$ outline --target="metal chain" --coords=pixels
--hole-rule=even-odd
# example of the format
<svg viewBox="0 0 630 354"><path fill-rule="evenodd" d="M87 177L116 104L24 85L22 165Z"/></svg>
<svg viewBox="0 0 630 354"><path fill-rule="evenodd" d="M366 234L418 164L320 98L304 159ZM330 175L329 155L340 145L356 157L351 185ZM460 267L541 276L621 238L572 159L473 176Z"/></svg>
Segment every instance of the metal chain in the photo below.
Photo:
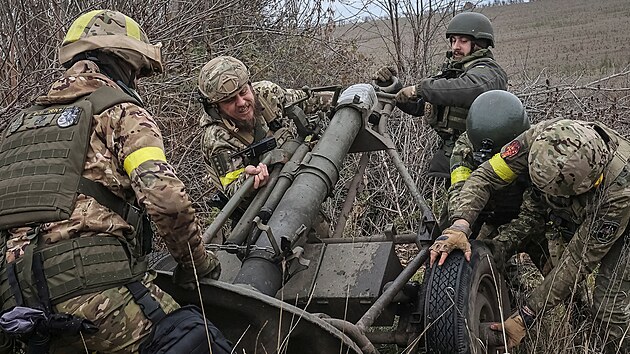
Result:
<svg viewBox="0 0 630 354"><path fill-rule="evenodd" d="M256 245L244 246L233 244L206 244L205 246L206 250L219 251L219 250L223 251L227 251L231 253L239 252L240 251L244 252L249 250L249 252L256 251L265 251L270 253L275 254L273 247L269 246L265 247L258 246Z"/></svg>

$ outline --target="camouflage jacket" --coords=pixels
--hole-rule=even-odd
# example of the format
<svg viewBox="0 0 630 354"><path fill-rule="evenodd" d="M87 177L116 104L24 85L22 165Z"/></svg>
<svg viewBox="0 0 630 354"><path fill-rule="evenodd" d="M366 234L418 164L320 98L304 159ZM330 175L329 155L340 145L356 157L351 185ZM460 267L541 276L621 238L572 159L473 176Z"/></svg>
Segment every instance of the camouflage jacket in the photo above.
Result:
<svg viewBox="0 0 630 354"><path fill-rule="evenodd" d="M529 236L533 230L541 231L544 227L546 212L562 215L577 225L577 230L571 239L559 262L561 266L554 268L541 285L530 294L528 304L534 311L539 312L557 305L570 294L576 281L579 281L595 269L617 240L625 234L630 217L630 172L627 164L616 177L611 162L604 168L604 179L600 185L583 194L565 198L548 195L537 190L529 195L523 203L521 215L510 223L500 234L510 233L510 238L523 240ZM504 188L520 175L528 176L528 158L531 144L543 129L556 121L546 121L535 125L508 144L496 155L473 172L460 193L459 203L454 209L452 215L453 219L464 219L472 224L475 220L494 191ZM588 123L596 126L608 135L608 147L615 152L623 138L613 131L599 123ZM525 223L521 216L531 216Z"/></svg>
<svg viewBox="0 0 630 354"><path fill-rule="evenodd" d="M144 148L157 148L164 151L161 133L155 121L145 109L132 103L121 103L106 110L99 115L94 116L83 176L105 186L119 197L131 202L135 196L139 204L144 206L155 225L158 235L162 237L175 260L185 268L192 268L193 261L198 270L207 264L207 255L202 243L200 229L191 203L182 183L177 177L171 165L163 158L146 160L127 172L125 162L130 155ZM133 232L132 227L120 216L88 196L79 193L74 211L69 219L41 225L39 236L47 243L54 243L62 240L100 234L127 239ZM85 60L78 62L64 73L63 77L52 85L47 95L39 97L35 103L45 105L71 103L103 86L119 87L101 72L93 62ZM10 262L23 255L25 246L29 243L26 233L30 227L11 229L7 245L6 261Z"/></svg>
<svg viewBox="0 0 630 354"><path fill-rule="evenodd" d="M484 222L496 226L502 225L517 217L523 200L523 194L530 184L526 177L522 176L511 183L509 187L493 193L485 207L481 213L478 221L479 225ZM474 149L465 131L456 141L450 160L451 182L448 192L448 210L454 210L459 204L459 196L464 184L474 170L479 167L479 162L475 161L473 153Z"/></svg>
<svg viewBox="0 0 630 354"><path fill-rule="evenodd" d="M468 109L472 103L481 93L491 90L506 90L508 78L505 72L494 59L490 49L481 49L458 61L449 59L443 66L442 70L438 75L424 79L416 86L416 92L427 104L425 110L425 116L428 122L440 135L444 139L456 139L465 129L465 121Z"/></svg>
<svg viewBox="0 0 630 354"><path fill-rule="evenodd" d="M204 129L201 146L203 156L208 168L207 182L215 189L221 191L229 197L235 193L245 180L246 176L243 171L246 164L258 163L254 161L243 161L242 157L223 158L227 168L217 166L214 157L221 155L228 157L244 149L249 145L267 136L275 135L278 146L282 145L283 141L293 136L287 128L291 125L284 115L284 107L306 97L306 93L302 90L284 89L278 85L269 81L260 81L252 84L255 96L262 109L261 114L256 117L256 124L253 132L240 131L229 118L221 115L222 121L218 123L205 112L200 119L200 126ZM310 99L300 103L300 107L309 115L318 111L327 111L330 107L332 95L327 93L318 93ZM273 121L279 122L282 128L275 133L270 131L268 123Z"/></svg>

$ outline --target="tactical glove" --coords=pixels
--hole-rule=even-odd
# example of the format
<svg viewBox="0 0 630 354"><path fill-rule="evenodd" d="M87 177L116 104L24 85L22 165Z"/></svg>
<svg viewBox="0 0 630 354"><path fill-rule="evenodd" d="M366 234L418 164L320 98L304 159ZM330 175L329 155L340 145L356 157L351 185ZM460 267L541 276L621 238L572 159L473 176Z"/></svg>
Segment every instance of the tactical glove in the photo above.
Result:
<svg viewBox="0 0 630 354"><path fill-rule="evenodd" d="M430 266L432 267L438 256L441 256L438 265L441 266L447 258L449 253L455 249L461 249L464 253L466 260L470 261L471 253L471 246L467 236L470 234L470 229L461 225L453 224L452 226L443 231L442 235L438 237L430 248Z"/></svg>
<svg viewBox="0 0 630 354"><path fill-rule="evenodd" d="M185 289L190 290L196 289L197 285L197 280L206 279L212 279L216 280L219 278L221 271L219 260L213 252L209 251L207 254L206 260L200 265L196 265L196 269L197 277L195 277L195 269L191 268L185 268L178 264L173 273L173 282Z"/></svg>
<svg viewBox="0 0 630 354"><path fill-rule="evenodd" d="M510 349L519 345L525 336L527 331L527 328L532 326L535 318L535 314L526 304L513 314L503 323L495 323L490 326L491 330L500 331L505 330L507 338L507 349Z"/></svg>
<svg viewBox="0 0 630 354"><path fill-rule="evenodd" d="M410 86L402 88L396 95L395 99L397 103L402 104L408 103L408 102L417 100L418 98L416 94L416 86L414 85L415 86Z"/></svg>
<svg viewBox="0 0 630 354"><path fill-rule="evenodd" d="M14 353L14 338L11 337L3 331L0 331L0 354L7 354Z"/></svg>
<svg viewBox="0 0 630 354"><path fill-rule="evenodd" d="M377 72L373 75L373 79L377 81L385 83L391 80L393 76L398 76L398 73L396 67L392 66L384 66L377 70Z"/></svg>
<svg viewBox="0 0 630 354"><path fill-rule="evenodd" d="M404 103L396 102L396 106L403 112L415 117L419 117L424 115L425 111L425 101L421 98L417 98L419 99L414 100Z"/></svg>

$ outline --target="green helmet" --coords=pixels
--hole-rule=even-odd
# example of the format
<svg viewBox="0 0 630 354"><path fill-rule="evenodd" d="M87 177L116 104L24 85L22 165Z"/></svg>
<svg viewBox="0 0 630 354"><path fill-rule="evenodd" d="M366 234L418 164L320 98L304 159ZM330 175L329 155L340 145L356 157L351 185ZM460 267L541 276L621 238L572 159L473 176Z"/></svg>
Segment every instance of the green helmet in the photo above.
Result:
<svg viewBox="0 0 630 354"><path fill-rule="evenodd" d="M484 15L480 13L470 12L465 12L459 14L452 18L447 28L446 37L449 38L453 35L467 35L477 39L483 39L488 40L490 46L494 47L494 34L492 25L489 19Z"/></svg>
<svg viewBox="0 0 630 354"><path fill-rule="evenodd" d="M468 137L472 144L475 152L484 152L487 158L500 151L501 147L508 143L524 131L530 128L530 122L526 112L520 100L514 94L501 90L492 90L483 93L474 100L468 112L466 123Z"/></svg>
<svg viewBox="0 0 630 354"><path fill-rule="evenodd" d="M245 65L239 60L230 56L220 56L211 60L203 66L200 72L198 82L198 88L201 94L206 97L209 103L217 103L228 99L234 96L240 89L243 85L249 82L249 71Z"/></svg>
<svg viewBox="0 0 630 354"><path fill-rule="evenodd" d="M613 156L604 139L592 123L570 120L560 120L545 128L535 139L531 145L528 160L530 177L534 185L547 194L566 197L581 194L598 185L603 177L603 172Z"/></svg>
<svg viewBox="0 0 630 354"><path fill-rule="evenodd" d="M93 10L78 17L70 27L59 49L59 60L62 65L69 62L78 54L90 51L97 50L112 54L132 65L138 73L138 77L149 76L156 72L158 73L163 71L161 56L161 43L152 46L142 28L131 18L117 11L107 10Z"/></svg>

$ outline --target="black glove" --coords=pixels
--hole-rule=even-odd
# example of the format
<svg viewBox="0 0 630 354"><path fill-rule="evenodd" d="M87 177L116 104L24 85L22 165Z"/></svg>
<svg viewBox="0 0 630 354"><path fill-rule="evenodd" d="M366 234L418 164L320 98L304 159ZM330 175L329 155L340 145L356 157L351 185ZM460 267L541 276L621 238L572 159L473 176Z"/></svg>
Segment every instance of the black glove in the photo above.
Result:
<svg viewBox="0 0 630 354"><path fill-rule="evenodd" d="M401 89L396 95L395 99L397 103L397 105L400 104L405 104L411 102L417 101L419 97L417 96L416 87L415 85L411 85L413 86L408 86Z"/></svg>
<svg viewBox="0 0 630 354"><path fill-rule="evenodd" d="M376 71L373 76L373 79L380 82L387 82L391 80L393 76L398 76L397 68L394 66L383 66Z"/></svg>
<svg viewBox="0 0 630 354"><path fill-rule="evenodd" d="M14 348L14 338L5 333L4 331L0 331L0 354L4 354L15 353Z"/></svg>
<svg viewBox="0 0 630 354"><path fill-rule="evenodd" d="M425 108L425 101L421 98L416 99L418 100L414 100L407 102L397 102L396 105L400 110L412 116L419 117L423 116Z"/></svg>

